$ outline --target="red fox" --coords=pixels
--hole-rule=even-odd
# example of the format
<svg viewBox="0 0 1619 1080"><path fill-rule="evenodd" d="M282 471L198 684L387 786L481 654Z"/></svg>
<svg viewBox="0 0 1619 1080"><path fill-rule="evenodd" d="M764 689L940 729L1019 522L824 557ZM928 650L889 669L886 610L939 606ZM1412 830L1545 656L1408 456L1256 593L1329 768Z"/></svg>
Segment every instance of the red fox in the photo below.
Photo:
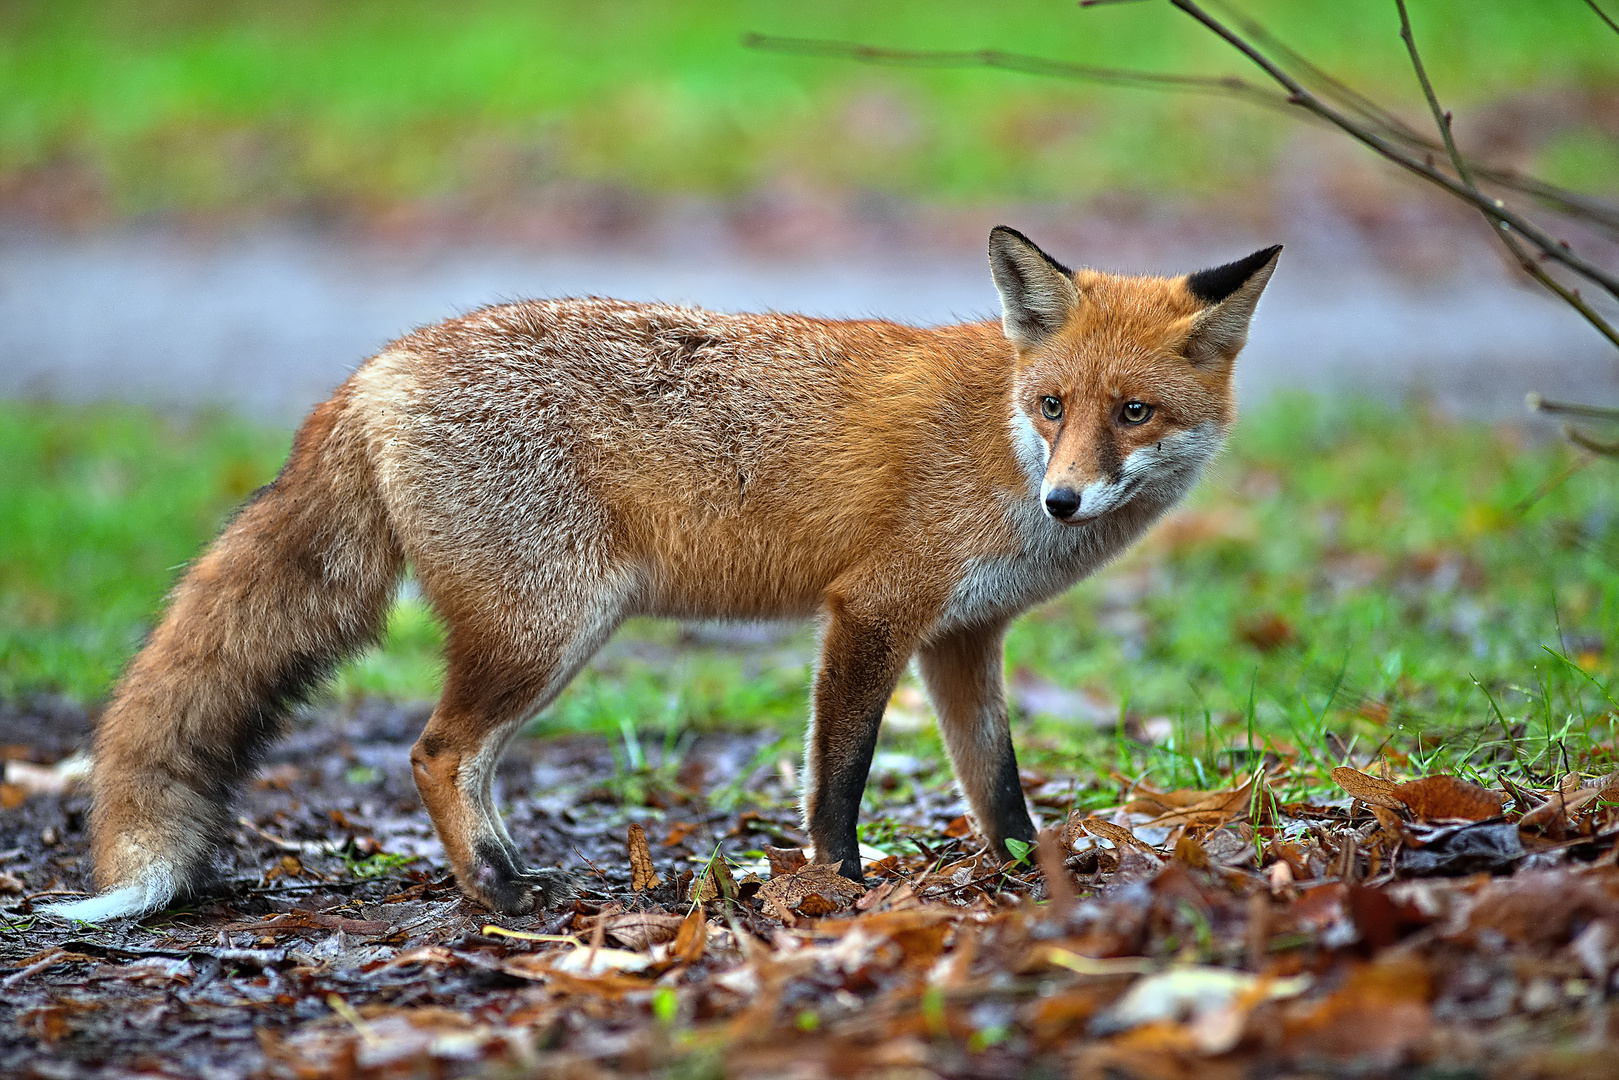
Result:
<svg viewBox="0 0 1619 1080"><path fill-rule="evenodd" d="M801 808L816 860L860 880L856 820L886 703L914 654L964 797L993 852L1035 836L1019 782L1004 691L1002 641L1010 620L1111 560L1189 489L1234 420L1232 366L1281 247L1184 277L1127 277L1065 267L1015 230L997 226L988 247L1003 318L927 330L883 321L834 321L784 314L737 315L594 298L522 302L487 308L407 335L364 364L302 424L281 474L253 497L174 589L165 616L118 685L95 738L91 827L99 895L50 910L81 921L142 914L204 889L232 799L291 706L345 658L376 641L407 563L447 629L444 693L411 754L414 779L463 892L488 908L519 915L571 897L565 872L524 868L491 794L497 761L520 726L560 692L626 617L820 619Z"/></svg>

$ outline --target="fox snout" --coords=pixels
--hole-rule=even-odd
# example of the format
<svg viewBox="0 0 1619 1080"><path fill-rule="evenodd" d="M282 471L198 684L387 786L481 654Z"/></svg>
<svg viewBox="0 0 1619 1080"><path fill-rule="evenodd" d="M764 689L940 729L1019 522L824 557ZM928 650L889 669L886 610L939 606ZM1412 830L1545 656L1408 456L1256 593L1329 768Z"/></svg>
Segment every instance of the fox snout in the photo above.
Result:
<svg viewBox="0 0 1619 1080"><path fill-rule="evenodd" d="M1079 510L1082 500L1081 493L1069 487L1059 487L1049 491L1044 498L1044 506L1049 515L1059 521L1068 522Z"/></svg>
<svg viewBox="0 0 1619 1080"><path fill-rule="evenodd" d="M1067 484L1046 487L1042 499L1043 506L1049 516L1065 525L1080 525L1091 521L1124 504L1131 492L1126 486L1101 480L1081 489Z"/></svg>

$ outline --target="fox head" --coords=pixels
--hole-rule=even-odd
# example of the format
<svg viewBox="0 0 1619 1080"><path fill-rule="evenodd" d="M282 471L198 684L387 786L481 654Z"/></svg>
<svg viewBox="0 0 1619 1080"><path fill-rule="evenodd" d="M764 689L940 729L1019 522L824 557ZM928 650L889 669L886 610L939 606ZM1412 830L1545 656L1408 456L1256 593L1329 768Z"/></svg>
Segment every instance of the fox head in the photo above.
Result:
<svg viewBox="0 0 1619 1080"><path fill-rule="evenodd" d="M991 270L1003 304L1003 329L1015 352L1012 418L1019 456L1030 473L1041 476L1040 497L1047 514L1061 523L1076 525L1092 521L1144 494L1168 502L1179 496L1214 455L1235 415L1232 370L1257 302L1274 269L1281 247L1275 246L1223 266L1176 278L1122 277L1087 269L1072 272L1013 229L998 225L990 235Z"/></svg>

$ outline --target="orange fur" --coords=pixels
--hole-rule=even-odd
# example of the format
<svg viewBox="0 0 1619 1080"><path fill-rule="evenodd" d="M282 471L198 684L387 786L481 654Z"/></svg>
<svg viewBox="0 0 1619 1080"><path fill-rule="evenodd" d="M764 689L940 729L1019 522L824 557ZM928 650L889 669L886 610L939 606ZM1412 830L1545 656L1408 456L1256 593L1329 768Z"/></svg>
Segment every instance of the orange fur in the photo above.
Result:
<svg viewBox="0 0 1619 1080"><path fill-rule="evenodd" d="M1127 278L1063 268L1018 234L996 229L990 259L1005 311L1004 320L932 329L774 314L741 316L597 299L517 303L486 309L405 336L365 365L304 425L282 477L243 512L178 585L168 613L119 686L98 739L93 827L102 897L62 909L79 918L146 911L200 885L229 802L283 707L379 630L393 584L407 560L448 629L445 693L411 755L414 778L466 894L501 911L522 912L570 893L559 872L523 870L493 802L498 756L523 721L554 698L625 617L821 618L822 644L807 751L804 810L818 859L860 876L854 824L884 707L905 664L916 654L966 798L993 848L1034 835L1017 781L1001 673L1001 642L1008 620L1111 559L1190 486L1233 419L1230 370L1275 251L1184 279Z"/></svg>

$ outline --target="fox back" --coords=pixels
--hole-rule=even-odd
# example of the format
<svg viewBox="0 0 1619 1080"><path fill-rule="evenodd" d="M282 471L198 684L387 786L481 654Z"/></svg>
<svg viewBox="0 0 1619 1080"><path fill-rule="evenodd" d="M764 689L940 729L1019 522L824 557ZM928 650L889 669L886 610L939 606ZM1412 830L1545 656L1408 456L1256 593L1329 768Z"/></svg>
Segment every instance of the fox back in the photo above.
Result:
<svg viewBox="0 0 1619 1080"><path fill-rule="evenodd" d="M498 911L522 913L571 895L566 874L526 868L494 805L493 776L502 751L526 719L549 704L627 616L820 619L821 641L806 751L803 808L816 859L861 878L855 824L884 706L914 655L964 795L991 850L1035 835L1018 781L1002 678L1002 640L1010 619L1113 558L1189 489L1233 422L1232 366L1279 249L1184 278L1133 278L1065 268L1013 229L992 231L989 254L1003 319L934 329L776 314L738 315L598 299L526 302L485 309L408 335L365 364L304 424L283 474L246 507L177 587L164 620L121 682L98 730L92 823L101 896L59 908L59 914L90 919L151 910L201 886L231 798L284 709L380 632L395 579L408 563L447 628L444 694L411 754L414 777L463 891Z"/></svg>

